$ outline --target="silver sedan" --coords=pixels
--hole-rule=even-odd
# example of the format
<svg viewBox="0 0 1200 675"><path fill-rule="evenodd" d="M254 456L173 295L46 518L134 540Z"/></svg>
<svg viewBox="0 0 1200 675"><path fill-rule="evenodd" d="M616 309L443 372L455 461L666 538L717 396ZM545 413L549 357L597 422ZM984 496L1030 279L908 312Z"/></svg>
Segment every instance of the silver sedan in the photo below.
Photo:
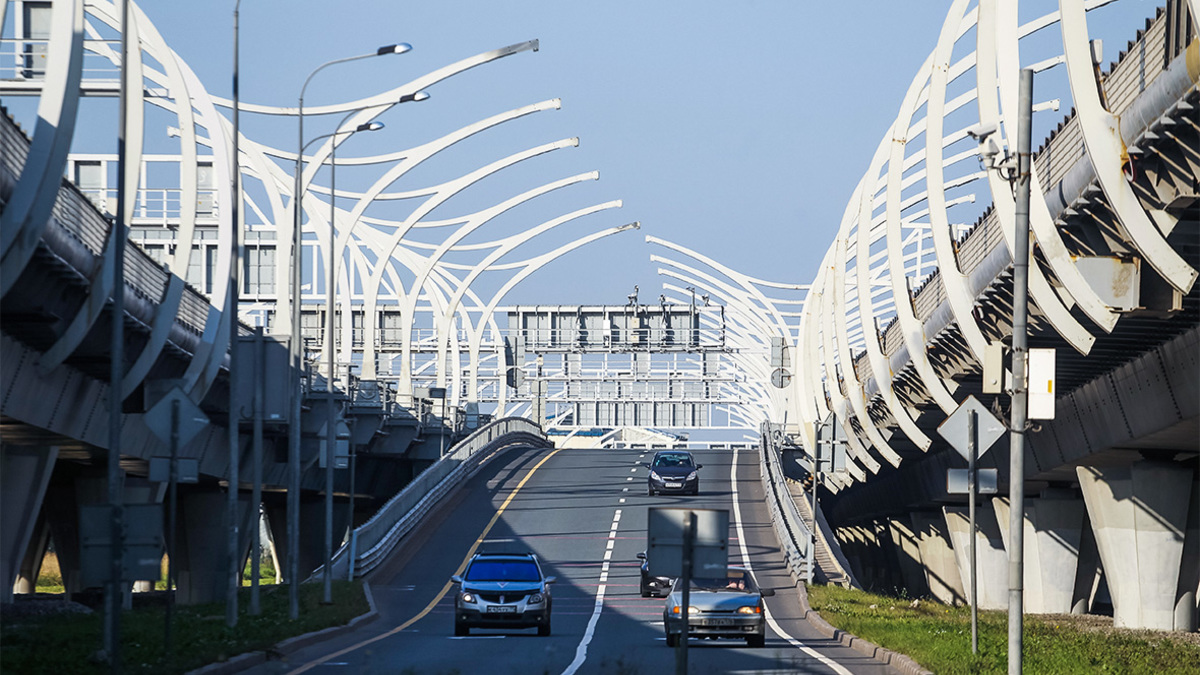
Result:
<svg viewBox="0 0 1200 675"><path fill-rule="evenodd" d="M700 577L691 579L689 605L685 611L683 606L681 581L676 581L667 599L663 617L667 646L676 646L683 631L683 618L686 612L688 637L730 638L745 639L749 647L761 647L765 645L765 612L762 598L775 595L773 589L759 589L746 568L730 566L725 577Z"/></svg>

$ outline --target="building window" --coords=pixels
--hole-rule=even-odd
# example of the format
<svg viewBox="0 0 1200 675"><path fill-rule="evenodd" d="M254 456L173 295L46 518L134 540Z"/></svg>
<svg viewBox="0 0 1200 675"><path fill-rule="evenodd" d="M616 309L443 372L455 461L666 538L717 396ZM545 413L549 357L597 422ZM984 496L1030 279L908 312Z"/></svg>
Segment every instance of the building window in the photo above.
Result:
<svg viewBox="0 0 1200 675"><path fill-rule="evenodd" d="M46 66L48 41L50 37L51 21L51 2L30 2L23 3L23 36L27 41L21 46L23 66L21 76L30 79L39 79L44 77Z"/></svg>
<svg viewBox="0 0 1200 675"><path fill-rule="evenodd" d="M213 216L215 212L215 188L216 184L214 170L212 162L198 162L197 167L197 207L196 212L197 216Z"/></svg>
<svg viewBox="0 0 1200 675"><path fill-rule="evenodd" d="M243 285L242 292L251 295L271 295L275 293L275 246L246 246L243 251Z"/></svg>
<svg viewBox="0 0 1200 675"><path fill-rule="evenodd" d="M166 259L166 249L164 244L150 244L146 243L141 245L148 256L160 265L165 263Z"/></svg>
<svg viewBox="0 0 1200 675"><path fill-rule="evenodd" d="M186 279L187 283L197 289L202 288L204 283L203 264L203 257L200 245L193 245L188 261Z"/></svg>
<svg viewBox="0 0 1200 675"><path fill-rule="evenodd" d="M76 161L74 165L74 184L98 206L102 211L106 209L104 190L104 179L103 166L100 161Z"/></svg>
<svg viewBox="0 0 1200 675"><path fill-rule="evenodd" d="M301 321L300 331L303 339L319 341L323 336L323 320L324 316L323 312L311 310L303 310L300 317Z"/></svg>
<svg viewBox="0 0 1200 675"><path fill-rule="evenodd" d="M401 314L397 311L384 310L381 314L380 329L380 334L381 346L385 348L402 346Z"/></svg>
<svg viewBox="0 0 1200 675"><path fill-rule="evenodd" d="M205 285L204 283L205 293L211 296L213 292L218 260L218 247L214 246L209 246L205 248Z"/></svg>

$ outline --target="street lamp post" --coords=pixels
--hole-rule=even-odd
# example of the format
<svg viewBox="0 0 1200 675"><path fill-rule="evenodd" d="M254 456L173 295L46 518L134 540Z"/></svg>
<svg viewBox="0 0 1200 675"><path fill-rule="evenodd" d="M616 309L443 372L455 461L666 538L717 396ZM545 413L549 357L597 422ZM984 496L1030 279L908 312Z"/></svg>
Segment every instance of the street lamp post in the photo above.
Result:
<svg viewBox="0 0 1200 675"><path fill-rule="evenodd" d="M231 224L233 233L230 254L228 309L230 313L229 330L229 418L227 431L230 459L228 480L227 505L228 533L227 546L228 566L227 573L226 626L236 627L238 619L238 594L241 583L241 568L239 526L241 519L238 513L240 454L239 442L240 408L238 404L238 387L240 376L238 371L239 329L238 313L239 297L239 258L242 239L239 128L239 22L240 0L235 1L233 20L234 39L233 43L232 110L232 177ZM253 580L252 614L258 614L258 580L256 575ZM255 534L252 554L256 554L258 540ZM256 502L250 508L257 514L258 506ZM257 532L257 518L251 530ZM257 574L257 562L252 569Z"/></svg>
<svg viewBox="0 0 1200 675"><path fill-rule="evenodd" d="M326 432L326 481L323 586L323 602L331 604L332 566L334 456L336 445L336 415L334 399L334 381L336 373L336 332L335 327L336 261L340 254L336 246L336 151L338 144L336 140L331 144L330 163L330 197L329 252L326 273L326 316L324 336L324 349L326 353L326 383L327 409ZM361 124L350 130L341 130L349 118L361 110L352 110L339 123L334 132L311 140L310 144L320 139L342 135L348 137L358 132L379 130L385 127L383 123L374 121ZM429 99L428 94L422 91L402 96L396 104ZM351 495L350 526L353 527L353 495Z"/></svg>
<svg viewBox="0 0 1200 675"><path fill-rule="evenodd" d="M302 390L300 376L302 367L300 343L301 265L300 256L302 248L301 224L303 153L304 92L316 74L328 66L388 54L402 54L412 49L410 44L400 43L381 47L374 52L326 62L312 71L305 80L298 99L298 151L294 170L292 264L291 293L292 297L290 355L295 375L290 409L288 458L289 470L287 512L288 531L289 616L293 619L299 618L299 600L298 587L299 565L300 411Z"/></svg>
<svg viewBox="0 0 1200 675"><path fill-rule="evenodd" d="M324 344L327 357L327 373L326 386L327 408L325 461L325 518L323 584L323 602L332 603L332 562L334 463L336 443L336 415L334 397L335 357L336 350L334 321L335 313L336 261L335 243L336 239L336 149L338 144L336 140L331 147L329 247L326 284L326 314ZM359 111L350 111L338 126L339 130L327 136L343 134L348 137L360 131L377 131L385 126L379 122L364 123L348 131L340 131L340 127L349 117Z"/></svg>

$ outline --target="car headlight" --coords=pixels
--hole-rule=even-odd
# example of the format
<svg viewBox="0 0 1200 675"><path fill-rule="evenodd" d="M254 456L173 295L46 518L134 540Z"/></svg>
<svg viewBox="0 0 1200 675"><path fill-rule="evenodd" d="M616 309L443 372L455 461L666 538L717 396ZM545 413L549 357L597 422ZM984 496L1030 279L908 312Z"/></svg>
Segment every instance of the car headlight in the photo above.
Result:
<svg viewBox="0 0 1200 675"><path fill-rule="evenodd" d="M688 474L688 475L686 479L687 481L691 481L696 479L697 477L697 471L693 471Z"/></svg>
<svg viewBox="0 0 1200 675"><path fill-rule="evenodd" d="M475 604L477 601L476 595L475 597L473 593L465 592L460 595L460 600L465 603L470 604Z"/></svg>
<svg viewBox="0 0 1200 675"><path fill-rule="evenodd" d="M761 614L763 609L759 606L755 605L756 606L743 606L738 608L737 613L740 614Z"/></svg>
<svg viewBox="0 0 1200 675"><path fill-rule="evenodd" d="M651 479L656 480L661 480L661 476L654 471L651 471L649 475Z"/></svg>
<svg viewBox="0 0 1200 675"><path fill-rule="evenodd" d="M528 597L527 604L542 604L545 599L543 593L534 593Z"/></svg>
<svg viewBox="0 0 1200 675"><path fill-rule="evenodd" d="M688 606L689 614L696 614L700 612L698 608L694 606ZM672 614L680 614L681 610L681 606L677 605L672 607Z"/></svg>

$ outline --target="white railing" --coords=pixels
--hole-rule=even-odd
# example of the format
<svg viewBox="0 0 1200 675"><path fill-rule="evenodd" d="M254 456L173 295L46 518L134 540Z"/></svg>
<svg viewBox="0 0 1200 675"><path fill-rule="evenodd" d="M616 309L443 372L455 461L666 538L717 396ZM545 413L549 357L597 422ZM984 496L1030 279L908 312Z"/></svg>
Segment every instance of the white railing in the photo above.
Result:
<svg viewBox="0 0 1200 675"><path fill-rule="evenodd" d="M551 445L540 425L524 418L509 417L498 420L478 430L456 445L442 458L424 471L389 501L369 520L353 530L349 541L335 553L332 564L335 576L346 577L348 561L353 558L355 576L361 576L373 570L394 550L396 546L448 493L475 474L484 460L493 451L509 445L522 444ZM322 570L317 569L310 578L319 578Z"/></svg>
<svg viewBox="0 0 1200 675"><path fill-rule="evenodd" d="M813 559L811 532L804 522L788 489L776 447L770 434L773 425L764 424L760 449L760 465L762 480L770 509L772 522L785 559L785 564L796 581L808 580L808 571Z"/></svg>

